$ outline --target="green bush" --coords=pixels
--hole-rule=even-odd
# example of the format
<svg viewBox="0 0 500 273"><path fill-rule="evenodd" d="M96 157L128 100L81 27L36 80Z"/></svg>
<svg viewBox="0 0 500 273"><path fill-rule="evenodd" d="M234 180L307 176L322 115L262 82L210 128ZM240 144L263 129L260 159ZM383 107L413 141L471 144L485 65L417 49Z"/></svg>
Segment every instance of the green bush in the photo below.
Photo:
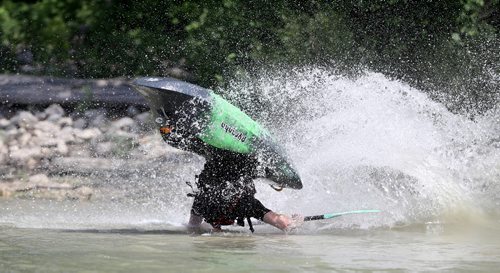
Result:
<svg viewBox="0 0 500 273"><path fill-rule="evenodd" d="M0 7L0 72L17 72L88 78L147 75L171 75L209 86L224 84L224 80L238 71L247 71L267 65L334 65L336 70L346 73L356 73L361 68L382 72L395 78L402 79L420 88L444 90L446 96L461 96L481 104L495 97L494 90L498 88L498 61L500 54L498 48L500 19L499 0L414 1L404 0L344 1L227 0L219 1L188 0L184 1L53 0L25 1L2 0ZM28 58L19 58L24 52Z"/></svg>

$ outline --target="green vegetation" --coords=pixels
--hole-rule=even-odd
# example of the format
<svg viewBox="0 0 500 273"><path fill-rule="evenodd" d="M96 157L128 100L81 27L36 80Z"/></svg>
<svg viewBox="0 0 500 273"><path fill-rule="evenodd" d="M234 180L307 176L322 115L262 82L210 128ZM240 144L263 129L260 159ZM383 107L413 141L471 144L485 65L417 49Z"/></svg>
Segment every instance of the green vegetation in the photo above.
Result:
<svg viewBox="0 0 500 273"><path fill-rule="evenodd" d="M366 69L381 72L427 90L442 90L435 98L454 98L448 106L452 109L465 106L480 112L489 108L496 100L499 87L498 79L500 62L500 0L460 0L438 1L384 0L321 1L275 0L204 0L171 1L61 0L21 1L1 0L0 13L0 72L16 72L87 78L146 75L170 75L210 86L223 84L225 78L238 71L250 71L266 65L334 65L337 70L350 75Z"/></svg>

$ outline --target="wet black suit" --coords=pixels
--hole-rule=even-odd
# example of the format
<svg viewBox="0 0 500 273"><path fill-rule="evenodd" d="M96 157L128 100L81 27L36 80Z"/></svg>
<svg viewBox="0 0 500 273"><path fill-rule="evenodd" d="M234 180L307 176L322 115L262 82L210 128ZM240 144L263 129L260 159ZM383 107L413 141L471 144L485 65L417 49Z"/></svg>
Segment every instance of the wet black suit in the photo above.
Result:
<svg viewBox="0 0 500 273"><path fill-rule="evenodd" d="M164 140L175 147L194 152L205 157L206 162L202 171L197 177L196 185L198 189L193 195L195 199L192 208L191 213L203 217L205 221L215 227L219 227L222 225L231 225L236 220L239 225L244 225L244 218L248 220L251 230L253 231L249 217L253 217L257 219L263 220L264 215L271 210L263 206L261 202L254 197L256 193L255 186L253 180L257 175L257 160L250 155L236 153L208 146L196 138L184 139L181 141L169 134L162 134Z"/></svg>
<svg viewBox="0 0 500 273"><path fill-rule="evenodd" d="M263 206L254 196L256 192L253 180L256 176L257 161L253 158L247 155L221 150L217 150L217 152L206 156L206 162L203 170L198 177L197 183L198 193L196 194L192 209L192 213L203 217L205 221L217 227L234 223L236 219L239 225L243 225L243 219L253 217L262 220L265 214L271 210Z"/></svg>

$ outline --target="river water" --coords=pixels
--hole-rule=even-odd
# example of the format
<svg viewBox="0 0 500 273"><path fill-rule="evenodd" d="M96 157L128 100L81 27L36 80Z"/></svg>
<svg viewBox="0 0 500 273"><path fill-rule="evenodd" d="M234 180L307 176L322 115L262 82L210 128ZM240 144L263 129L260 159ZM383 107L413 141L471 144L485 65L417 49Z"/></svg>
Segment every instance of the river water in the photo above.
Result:
<svg viewBox="0 0 500 273"><path fill-rule="evenodd" d="M230 227L220 234L200 233L189 233L182 225L158 219L158 215L129 209L120 211L108 210L101 215L109 214L110 218L95 217L96 204L82 203L17 200L2 203L3 224L0 228L0 267L2 272L254 272L258 271L275 272L381 272L437 271L444 272L497 272L500 265L500 220L496 219L451 224L437 223L424 223L405 226L372 228L367 229L337 227L329 225L335 220L307 224L301 229L285 234L267 226L257 225L254 235L244 228ZM378 215L364 216L344 217L345 222L375 220ZM11 215L19 220L8 224L6 220Z"/></svg>
<svg viewBox="0 0 500 273"><path fill-rule="evenodd" d="M161 231L151 232L131 230L117 230L77 232L71 232L63 230L25 229L2 227L0 235L0 265L3 272L255 272L259 271L272 272L374 272L432 271L447 272L497 272L500 265L500 238L498 229L466 231L462 230L447 231L447 227L433 225L408 230L334 231L324 234L269 234L257 232L254 236L247 233L229 233L214 235L188 235L173 231L168 231L168 227Z"/></svg>
<svg viewBox="0 0 500 273"><path fill-rule="evenodd" d="M303 179L305 189L298 191L288 190L278 193L257 180L258 197L268 208L285 213L317 214L362 209L380 209L381 213L350 215L323 221L309 223L287 235L266 225L255 225L256 232L252 235L247 228L231 227L221 234L200 233L190 234L184 227L192 200L184 196L189 190L183 181L191 180L201 167L199 163L174 173L171 178L156 178L149 181L123 181L126 198L107 198L86 202L37 200L0 200L0 267L2 272L326 272L374 271L393 272L500 272L500 106L473 120L449 112L445 106L432 100L424 93L379 74L369 73L356 79L345 78L326 70L311 68L306 69L264 73L260 76L235 80L225 94L227 98L267 125L285 147Z"/></svg>

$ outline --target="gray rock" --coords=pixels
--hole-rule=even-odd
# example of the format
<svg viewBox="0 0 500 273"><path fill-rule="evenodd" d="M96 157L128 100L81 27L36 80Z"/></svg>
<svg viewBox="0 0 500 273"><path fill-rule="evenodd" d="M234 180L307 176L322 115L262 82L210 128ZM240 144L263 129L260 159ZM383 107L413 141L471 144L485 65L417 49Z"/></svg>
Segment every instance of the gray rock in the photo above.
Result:
<svg viewBox="0 0 500 273"><path fill-rule="evenodd" d="M40 120L45 120L47 118L47 114L45 112L41 112L39 111L34 114L37 119Z"/></svg>
<svg viewBox="0 0 500 273"><path fill-rule="evenodd" d="M15 146L13 148L11 145L10 149L10 153L9 155L11 160L13 160L16 164L21 165L31 165L31 160L36 160L41 158L42 156L42 152L40 147L33 147L19 148Z"/></svg>
<svg viewBox="0 0 500 273"><path fill-rule="evenodd" d="M50 121L56 121L63 117L65 114L65 112L63 108L58 104L51 104L47 109L46 108L44 112L47 116L47 120Z"/></svg>
<svg viewBox="0 0 500 273"><path fill-rule="evenodd" d="M90 129L79 130L75 133L76 137L85 140L90 140L99 136L103 134L102 133L98 128L88 128Z"/></svg>
<svg viewBox="0 0 500 273"><path fill-rule="evenodd" d="M79 129L85 129L87 126L87 122L86 120L82 118L79 118L74 121L73 122L73 127Z"/></svg>
<svg viewBox="0 0 500 273"><path fill-rule="evenodd" d="M63 117L58 120L57 121L57 125L61 126L59 127L63 127L72 126L73 124L73 120L71 118L67 117Z"/></svg>
<svg viewBox="0 0 500 273"><path fill-rule="evenodd" d="M10 121L22 128L33 128L33 127L38 121L38 120L31 112L25 111L19 111Z"/></svg>
<svg viewBox="0 0 500 273"><path fill-rule="evenodd" d="M98 142L94 144L94 151L97 156L106 156L112 154L114 148L114 144L111 142Z"/></svg>
<svg viewBox="0 0 500 273"><path fill-rule="evenodd" d="M65 142L63 141L58 141L56 150L58 154L64 156L68 155L69 151L69 149Z"/></svg>
<svg viewBox="0 0 500 273"><path fill-rule="evenodd" d="M7 163L8 155L8 149L7 145L5 145L3 141L0 141L0 165L5 165Z"/></svg>
<svg viewBox="0 0 500 273"><path fill-rule="evenodd" d="M8 146L10 150L11 148L12 147L19 147L19 146L18 142L16 138L12 139L10 139L7 143L7 148Z"/></svg>
<svg viewBox="0 0 500 273"><path fill-rule="evenodd" d="M28 146L29 143L32 138L31 134L29 133L25 133L18 137L18 144L22 147Z"/></svg>
<svg viewBox="0 0 500 273"><path fill-rule="evenodd" d="M49 159L54 158L57 154L56 149L53 148L55 147L41 147L41 152L43 160L44 159Z"/></svg>
<svg viewBox="0 0 500 273"><path fill-rule="evenodd" d="M32 139L33 143L36 143L37 146L42 147L56 147L58 143L59 142L57 138L54 137L54 135L51 135L47 133L43 133L43 134L37 137Z"/></svg>
<svg viewBox="0 0 500 273"><path fill-rule="evenodd" d="M0 120L0 129L6 129L10 124L11 126L11 122L8 119L2 118Z"/></svg>
<svg viewBox="0 0 500 273"><path fill-rule="evenodd" d="M33 136L32 143L36 144L36 146L45 147L53 147L57 145L57 143L55 139L51 134L46 132L39 129L35 129L33 132Z"/></svg>
<svg viewBox="0 0 500 273"><path fill-rule="evenodd" d="M35 130L33 130L33 134L34 138L32 139L33 144L43 147L53 147L57 146L58 139L60 135L60 127L55 124L51 122L47 121L41 121L35 125Z"/></svg>
<svg viewBox="0 0 500 273"><path fill-rule="evenodd" d="M90 120L89 123L89 127L96 127L104 131L106 131L109 121L107 117L104 115L100 115Z"/></svg>
<svg viewBox="0 0 500 273"><path fill-rule="evenodd" d="M15 127L9 127L4 131L4 135L7 141L9 141L16 138L21 135L20 130Z"/></svg>
<svg viewBox="0 0 500 273"><path fill-rule="evenodd" d="M49 121L40 121L36 123L33 128L42 132L48 132L46 133L56 134L59 130L60 132L60 127L54 123Z"/></svg>
<svg viewBox="0 0 500 273"><path fill-rule="evenodd" d="M67 144L70 143L76 143L78 142L76 137L75 136L75 130L78 130L71 127L65 127L61 129L62 130L58 133L57 137L59 141L62 141Z"/></svg>

